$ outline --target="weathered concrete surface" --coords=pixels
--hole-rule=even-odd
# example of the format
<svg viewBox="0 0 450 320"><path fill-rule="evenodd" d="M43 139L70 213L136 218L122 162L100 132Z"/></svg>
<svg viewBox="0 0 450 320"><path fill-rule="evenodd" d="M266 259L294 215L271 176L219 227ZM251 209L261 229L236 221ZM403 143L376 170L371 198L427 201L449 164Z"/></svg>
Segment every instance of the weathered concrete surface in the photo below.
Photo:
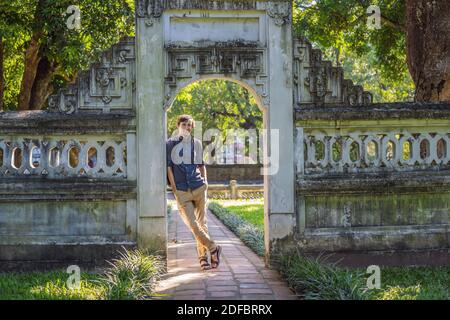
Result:
<svg viewBox="0 0 450 320"><path fill-rule="evenodd" d="M264 179L263 175L261 175L261 165L257 164L235 164L231 165L208 165L207 168L208 183L229 183L230 180L235 180L239 183L262 183Z"/></svg>
<svg viewBox="0 0 450 320"><path fill-rule="evenodd" d="M91 266L105 264L104 259L112 257L121 246L135 246L137 237L136 200L135 148L132 144L135 128L133 112L118 112L114 114L104 114L91 112L68 115L43 111L0 113L0 147L1 151L0 172L0 270L23 270L52 268L72 264L78 264ZM71 145L79 148L78 165L70 168L69 149ZM114 149L112 164L107 165L105 154L109 145ZM56 148L58 152L57 160L53 165L50 160L50 148ZM15 168L14 148L20 149L20 166ZM89 157L87 150L95 147L96 153L92 163L88 163ZM32 148L40 151L36 159ZM125 176L128 161L128 177Z"/></svg>
<svg viewBox="0 0 450 320"><path fill-rule="evenodd" d="M351 105L337 106L329 105L322 107L312 105L297 107L295 109L295 115L296 121L321 120L326 121L363 120L368 121L394 119L400 120L415 119L415 120L422 119L449 119L450 115L450 103L446 102L432 102L428 103L422 102L407 103L403 102L401 103L378 103L378 104L350 106Z"/></svg>
<svg viewBox="0 0 450 320"><path fill-rule="evenodd" d="M136 248L135 244L124 243L118 244L69 244L63 245L59 244L39 245L2 245L0 252L0 272L21 272L40 271L59 270L66 271L69 266L76 265L80 267L82 271L95 270L98 268L110 266L107 262L119 257L118 254L123 248L130 249Z"/></svg>
<svg viewBox="0 0 450 320"><path fill-rule="evenodd" d="M382 264L415 264L450 265L449 243L450 216L450 182L447 138L450 128L449 116L450 103L417 104L401 103L354 107L342 106L338 107L296 108L296 123L299 128L297 138L297 214L298 228L293 239L285 239L284 244L292 240L305 254L333 253L337 257L344 257L343 264L358 265L371 262ZM350 143L356 143L358 148L352 159L348 156ZM341 158L335 146L343 140ZM321 152L317 145L317 141L327 144ZM372 142L372 156L368 149ZM405 143L409 143L409 148L405 148Z"/></svg>
<svg viewBox="0 0 450 320"><path fill-rule="evenodd" d="M23 112L0 112L0 131L2 135L14 134L39 136L37 135L56 135L61 134L66 135L105 134L112 134L123 133L129 130L135 130L134 117L134 113L129 111L120 112L116 111L114 114L95 112L90 112L68 115L56 113L50 113L46 111L25 111Z"/></svg>
<svg viewBox="0 0 450 320"><path fill-rule="evenodd" d="M99 201L87 202L75 202L71 201L59 202L49 202L37 201L39 202L5 203L0 203L0 244L10 243L51 242L91 242L90 238L95 238L99 241L103 242L115 240L133 240L133 235L129 234L126 223L126 201L103 202Z"/></svg>
<svg viewBox="0 0 450 320"><path fill-rule="evenodd" d="M159 250L166 250L167 228L165 219L166 211L165 193L166 183L165 168L166 164L165 151L165 112L163 107L164 97L164 77L163 22L160 18L153 19L147 23L137 15L136 24L136 86L137 130L137 168L138 190L137 206L138 212L138 247L145 248L159 246Z"/></svg>
<svg viewBox="0 0 450 320"><path fill-rule="evenodd" d="M372 265L383 266L448 266L450 259L450 250L446 249L439 249L435 250L431 250L413 251L409 250L403 251L399 250L391 251L385 251L357 252L353 251L345 252L325 252L307 253L306 255L314 258L325 254L328 258L328 262L333 263L337 263L342 266L353 267L359 267L366 268Z"/></svg>
<svg viewBox="0 0 450 320"><path fill-rule="evenodd" d="M39 177L32 177L24 178L11 177L0 179L0 202L16 202L22 200L51 200L55 201L68 200L122 200L135 199L136 195L136 183L132 181L116 181L118 180L108 181L97 179L80 178L76 179L73 178L61 180L43 179Z"/></svg>

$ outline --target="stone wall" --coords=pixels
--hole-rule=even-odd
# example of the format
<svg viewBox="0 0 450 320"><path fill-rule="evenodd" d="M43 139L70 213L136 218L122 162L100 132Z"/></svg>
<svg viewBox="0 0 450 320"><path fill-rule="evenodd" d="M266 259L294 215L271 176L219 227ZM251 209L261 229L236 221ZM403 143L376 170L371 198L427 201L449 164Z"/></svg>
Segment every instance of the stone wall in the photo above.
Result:
<svg viewBox="0 0 450 320"><path fill-rule="evenodd" d="M448 117L450 104L376 104L365 107L297 107L296 120L297 213L298 225L294 242L306 253L332 252L346 264L355 265L364 265L368 263L397 264L449 264L450 192L450 122Z"/></svg>
<svg viewBox="0 0 450 320"><path fill-rule="evenodd" d="M262 165L244 164L234 164L232 165L207 165L207 171L208 181L211 183L227 183L232 180L237 180L238 184L247 183L263 183L264 178L261 174Z"/></svg>
<svg viewBox="0 0 450 320"><path fill-rule="evenodd" d="M0 113L0 269L5 270L27 269L59 263L98 265L104 263L104 258L111 257L122 245L135 246L137 236L135 160L134 148L135 134L134 117L132 113L115 114L89 113L67 115L42 111L13 113Z"/></svg>

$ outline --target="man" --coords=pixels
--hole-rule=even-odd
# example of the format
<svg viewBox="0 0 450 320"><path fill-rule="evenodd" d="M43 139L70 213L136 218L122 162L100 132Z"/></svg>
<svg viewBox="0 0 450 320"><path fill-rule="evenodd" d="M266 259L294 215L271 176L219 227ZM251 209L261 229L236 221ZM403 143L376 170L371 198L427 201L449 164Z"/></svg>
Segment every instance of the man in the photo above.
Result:
<svg viewBox="0 0 450 320"><path fill-rule="evenodd" d="M177 120L178 135L171 138L166 142L167 168L168 179L176 199L179 212L185 224L189 227L197 242L197 251L201 269L205 270L218 267L220 262L221 247L212 240L209 234L206 222L205 208L207 192L207 181L206 170L203 159L203 150L201 141L192 137L191 133L195 125L194 119L189 115L180 115ZM209 251L211 256L211 265L208 261L207 251Z"/></svg>

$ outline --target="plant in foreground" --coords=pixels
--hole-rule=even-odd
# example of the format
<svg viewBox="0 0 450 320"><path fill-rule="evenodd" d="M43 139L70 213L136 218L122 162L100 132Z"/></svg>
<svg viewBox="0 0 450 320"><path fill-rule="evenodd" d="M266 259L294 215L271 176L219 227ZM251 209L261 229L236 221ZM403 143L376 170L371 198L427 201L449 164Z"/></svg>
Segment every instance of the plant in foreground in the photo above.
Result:
<svg viewBox="0 0 450 320"><path fill-rule="evenodd" d="M155 285L164 271L164 263L160 256L149 255L145 252L141 250L128 250L124 248L124 251L119 253L120 257L109 262L110 266L105 272L101 282L106 287L105 298L112 300L139 300L151 298Z"/></svg>
<svg viewBox="0 0 450 320"><path fill-rule="evenodd" d="M339 268L334 264L327 261L328 257L320 255L316 258L310 258L303 255L298 250L295 254L284 255L280 258L281 266L281 272L301 298L313 300L359 300L368 298L363 286L364 282L364 273L355 273L343 268Z"/></svg>

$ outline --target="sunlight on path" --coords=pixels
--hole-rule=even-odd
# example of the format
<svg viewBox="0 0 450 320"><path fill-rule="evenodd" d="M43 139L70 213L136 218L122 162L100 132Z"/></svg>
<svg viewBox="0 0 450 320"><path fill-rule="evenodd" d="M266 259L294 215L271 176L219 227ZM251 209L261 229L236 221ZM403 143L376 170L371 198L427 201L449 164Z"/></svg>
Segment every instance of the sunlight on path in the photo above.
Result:
<svg viewBox="0 0 450 320"><path fill-rule="evenodd" d="M199 267L194 238L182 221L177 210L172 210L169 227L168 262L168 273L158 286L157 293L164 295L159 299L182 299L193 300L216 299L245 300L249 299L276 300L297 299L294 294L276 271L266 268L262 259L247 247L209 211L207 217L209 230L214 240L223 247L223 251L220 268L201 272Z"/></svg>

